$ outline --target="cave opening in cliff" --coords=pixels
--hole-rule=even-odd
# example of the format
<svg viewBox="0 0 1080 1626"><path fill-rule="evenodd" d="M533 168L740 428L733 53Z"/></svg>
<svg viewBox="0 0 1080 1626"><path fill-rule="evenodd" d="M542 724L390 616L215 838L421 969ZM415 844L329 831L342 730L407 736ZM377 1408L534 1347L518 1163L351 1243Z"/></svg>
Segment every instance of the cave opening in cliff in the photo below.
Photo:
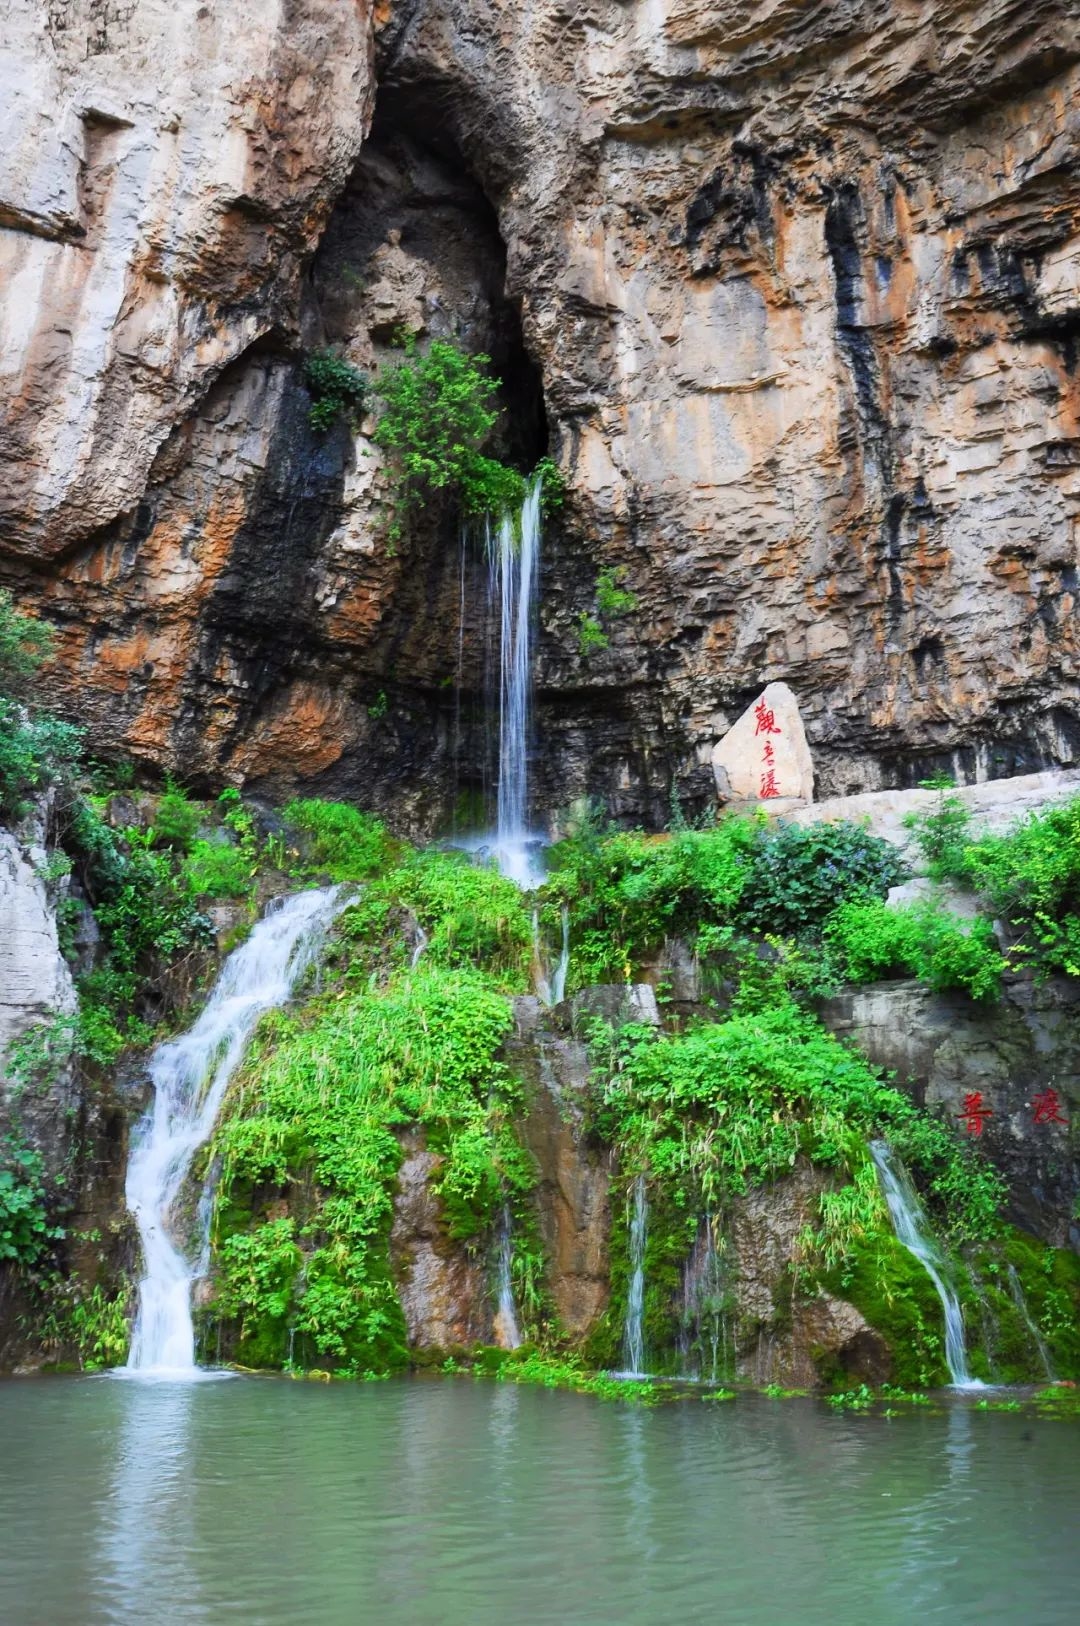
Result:
<svg viewBox="0 0 1080 1626"><path fill-rule="evenodd" d="M496 209L440 110L438 96L415 87L381 91L370 135L335 209L312 266L304 322L305 345L343 348L355 364L372 376L400 362L402 334L414 335L422 351L431 340L449 340L467 352L489 356L500 413L489 452L524 472L548 452L548 429L541 376L526 347L520 303L507 288L507 251ZM451 504L432 503L412 515L397 560L375 541L371 591L379 600L379 622L353 670L340 674L356 703L377 714L362 743L366 795L401 812L403 799L426 809L416 820L429 828L484 822L492 810L497 778L498 725L489 575L479 526L465 527Z"/></svg>

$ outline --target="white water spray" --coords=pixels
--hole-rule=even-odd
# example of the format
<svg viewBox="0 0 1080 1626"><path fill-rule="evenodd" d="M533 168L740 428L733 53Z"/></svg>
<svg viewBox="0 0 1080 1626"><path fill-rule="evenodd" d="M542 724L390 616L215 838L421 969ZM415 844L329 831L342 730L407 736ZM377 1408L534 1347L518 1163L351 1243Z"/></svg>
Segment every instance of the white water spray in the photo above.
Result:
<svg viewBox="0 0 1080 1626"><path fill-rule="evenodd" d="M169 1234L173 1207L197 1151L211 1134L226 1091L261 1015L286 1001L302 974L314 961L328 927L341 906L340 887L299 893L268 913L243 945L228 956L201 1016L187 1034L158 1046L149 1063L155 1098L136 1133L126 1181L126 1201L139 1229L145 1271L139 1287L139 1305L126 1372L191 1378L196 1372L190 1290L205 1258L191 1262Z"/></svg>
<svg viewBox="0 0 1080 1626"><path fill-rule="evenodd" d="M564 904L561 912L562 938L560 955L554 969L549 976L543 946L540 936L538 912L534 911L532 919L534 951L534 979L537 996L545 1006L550 1008L564 1000L570 957L570 937L569 908Z"/></svg>
<svg viewBox="0 0 1080 1626"><path fill-rule="evenodd" d="M542 878L534 857L540 840L528 831L528 760L532 691L532 632L539 571L542 482L538 476L530 485L518 520L505 514L489 537L491 598L499 605L499 758L496 829L494 854L500 870L523 887L534 887Z"/></svg>
<svg viewBox="0 0 1080 1626"><path fill-rule="evenodd" d="M497 1270L497 1309L495 1321L495 1329L501 1348L516 1349L521 1345L522 1340L517 1320L512 1284L512 1225L509 1207L505 1206L502 1212L499 1230L496 1262Z"/></svg>
<svg viewBox="0 0 1080 1626"><path fill-rule="evenodd" d="M891 1148L882 1140L870 1142L869 1149L877 1167L882 1188L898 1240L922 1265L933 1282L944 1311L946 1339L946 1361L954 1388L974 1389L986 1386L972 1377L967 1366L962 1313L956 1294L945 1278L946 1264L932 1236L921 1204L903 1169L895 1162Z"/></svg>
<svg viewBox="0 0 1080 1626"><path fill-rule="evenodd" d="M644 1377L644 1346L643 1323L645 1279L645 1258L648 1222L648 1201L644 1174L639 1174L634 1182L633 1203L629 1233L629 1255L631 1274L628 1292L623 1344L624 1371L619 1376L633 1378Z"/></svg>
<svg viewBox="0 0 1080 1626"><path fill-rule="evenodd" d="M1013 1264L1007 1262L1007 1276L1013 1301L1023 1321L1036 1349L1046 1377L1050 1382L1055 1381L1048 1347L1042 1334L1033 1319L1019 1277Z"/></svg>

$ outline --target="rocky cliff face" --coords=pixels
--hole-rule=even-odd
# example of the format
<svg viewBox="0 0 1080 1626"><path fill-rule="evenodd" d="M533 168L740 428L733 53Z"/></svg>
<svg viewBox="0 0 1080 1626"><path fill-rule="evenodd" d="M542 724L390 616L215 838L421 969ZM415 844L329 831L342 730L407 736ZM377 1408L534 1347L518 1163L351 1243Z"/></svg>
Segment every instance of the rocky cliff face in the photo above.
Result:
<svg viewBox="0 0 1080 1626"><path fill-rule="evenodd" d="M460 555L453 525L434 523L388 555L379 468L365 434L310 435L296 344L338 341L358 364L378 363L396 324L489 348L507 384L508 446L529 459L548 440L570 482L569 503L545 542L537 798L546 809L591 790L629 817L662 818L673 779L693 796L714 743L766 680L788 681L801 699L821 795L913 783L937 765L982 778L1073 762L1080 736L1075 615L1080 454L1075 346L1080 329L1080 184L1075 7L1063 0L750 5L714 0L415 0L376 9L378 116L363 148L371 90L365 8L298 0L273 25L240 9L214 24L193 4L104 9L87 3L19 24L17 171L0 232L26 295L8 299L5 354L13 379L4 575L63 630L55 693L91 721L96 744L187 775L363 794L418 828L444 817L456 787L483 788L482 628L470 620L459 660ZM623 567L639 609L613 625L610 649L582 658L574 629L601 566Z"/></svg>

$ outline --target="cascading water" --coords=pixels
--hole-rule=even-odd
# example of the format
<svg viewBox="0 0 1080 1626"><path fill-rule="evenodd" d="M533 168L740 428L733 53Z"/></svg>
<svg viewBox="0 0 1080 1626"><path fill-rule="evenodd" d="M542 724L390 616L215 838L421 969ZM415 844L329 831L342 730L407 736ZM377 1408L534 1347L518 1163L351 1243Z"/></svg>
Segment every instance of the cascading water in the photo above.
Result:
<svg viewBox="0 0 1080 1626"><path fill-rule="evenodd" d="M726 1309L727 1282L722 1247L717 1247L717 1222L711 1214L706 1214L684 1268L682 1290L682 1322L678 1337L678 1351L682 1361L682 1375L689 1378L709 1378L716 1383L728 1363L728 1333Z"/></svg>
<svg viewBox="0 0 1080 1626"><path fill-rule="evenodd" d="M342 905L341 887L299 893L270 911L226 961L201 1016L187 1034L158 1046L149 1062L155 1100L138 1128L127 1174L126 1201L139 1229L145 1272L139 1286L139 1305L126 1372L189 1377L195 1373L191 1289L205 1257L206 1239L194 1264L169 1235L171 1212L198 1149L211 1134L226 1091L261 1014L286 1002L302 974L314 961L330 923ZM208 1224L209 1204L202 1203L201 1221Z"/></svg>
<svg viewBox="0 0 1080 1626"><path fill-rule="evenodd" d="M1013 1301L1031 1337L1048 1380L1054 1381L1054 1374L1047 1345L1032 1316L1018 1274L1010 1261L1007 1265L1007 1276Z"/></svg>
<svg viewBox="0 0 1080 1626"><path fill-rule="evenodd" d="M533 913L534 966L534 981L537 995L543 1004L549 1008L562 1002L564 998L570 958L570 928L568 907L564 905L561 912L562 938L560 956L552 973L548 973L543 947L540 937L538 913Z"/></svg>
<svg viewBox="0 0 1080 1626"><path fill-rule="evenodd" d="M532 703L532 636L539 571L542 482L538 476L531 482L518 520L506 514L489 535L490 597L499 607L499 760L494 855L501 871L524 888L537 885L542 876L537 867L535 853L540 841L528 830L528 756Z"/></svg>
<svg viewBox="0 0 1080 1626"><path fill-rule="evenodd" d="M629 1231L629 1260L631 1269L623 1341L624 1371L619 1375L632 1378L644 1376L644 1345L643 1322L645 1277L645 1258L648 1222L648 1203L645 1176L639 1173L634 1183L633 1202Z"/></svg>
<svg viewBox="0 0 1080 1626"><path fill-rule="evenodd" d="M985 1387L980 1381L972 1377L967 1366L962 1313L957 1297L945 1276L945 1262L932 1236L920 1202L904 1171L895 1161L891 1148L882 1140L870 1142L870 1151L877 1168L883 1192L898 1240L922 1265L933 1283L943 1307L946 1336L946 1361L954 1387L972 1389Z"/></svg>
<svg viewBox="0 0 1080 1626"><path fill-rule="evenodd" d="M496 1260L497 1307L495 1327L501 1348L517 1349L522 1341L517 1319L512 1284L511 1268L512 1264L512 1224L509 1208L504 1206L500 1222Z"/></svg>

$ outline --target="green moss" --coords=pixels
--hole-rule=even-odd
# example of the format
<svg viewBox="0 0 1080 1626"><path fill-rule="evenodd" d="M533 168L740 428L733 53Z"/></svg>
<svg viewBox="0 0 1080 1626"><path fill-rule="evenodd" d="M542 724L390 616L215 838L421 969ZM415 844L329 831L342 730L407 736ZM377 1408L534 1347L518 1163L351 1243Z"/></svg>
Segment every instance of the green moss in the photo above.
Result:
<svg viewBox="0 0 1080 1626"><path fill-rule="evenodd" d="M940 1301L925 1270L891 1233L883 1231L855 1245L847 1262L820 1278L826 1290L853 1304L887 1343L892 1359L891 1382L905 1390L937 1387L950 1381L945 1358L944 1324ZM821 1370L822 1381L840 1381L843 1374Z"/></svg>

